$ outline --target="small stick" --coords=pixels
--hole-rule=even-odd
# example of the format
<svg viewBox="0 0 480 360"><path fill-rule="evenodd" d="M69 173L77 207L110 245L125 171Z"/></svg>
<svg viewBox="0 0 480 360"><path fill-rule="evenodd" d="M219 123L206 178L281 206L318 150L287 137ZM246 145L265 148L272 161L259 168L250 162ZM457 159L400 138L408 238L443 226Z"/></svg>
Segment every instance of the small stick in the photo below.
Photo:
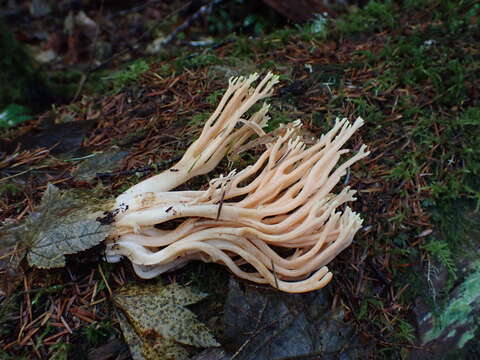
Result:
<svg viewBox="0 0 480 360"><path fill-rule="evenodd" d="M273 260L274 259L271 259L272 271L274 277L275 283L276 290L277 289L279 289L278 280L276 275L275 266Z"/></svg>
<svg viewBox="0 0 480 360"><path fill-rule="evenodd" d="M191 26L191 24L201 17L201 16L206 14L210 14L214 6L219 4L225 0L213 0L208 3L202 6L189 18L176 28L162 41L161 46L163 47L167 45L175 39L180 32Z"/></svg>
<svg viewBox="0 0 480 360"><path fill-rule="evenodd" d="M225 188L222 193L221 198L219 204L218 211L216 217L216 221L218 221L220 216L221 210L223 206L225 194L226 192Z"/></svg>
<svg viewBox="0 0 480 360"><path fill-rule="evenodd" d="M272 169L276 168L290 153L291 151L291 149L288 149L281 157L273 166Z"/></svg>

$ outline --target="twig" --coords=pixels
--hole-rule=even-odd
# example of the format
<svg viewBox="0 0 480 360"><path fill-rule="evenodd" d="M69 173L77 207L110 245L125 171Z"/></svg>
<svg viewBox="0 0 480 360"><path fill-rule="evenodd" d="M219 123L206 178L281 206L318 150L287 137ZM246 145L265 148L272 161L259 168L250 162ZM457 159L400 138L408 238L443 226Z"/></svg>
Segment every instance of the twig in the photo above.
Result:
<svg viewBox="0 0 480 360"><path fill-rule="evenodd" d="M222 192L221 197L219 204L218 211L217 210L216 221L218 221L219 220L221 211L223 206L226 191L225 188Z"/></svg>
<svg viewBox="0 0 480 360"><path fill-rule="evenodd" d="M238 348L236 352L232 355L231 360L233 360L240 355L240 354L243 350L265 327L266 326L260 327L260 324L266 309L267 309L269 302L270 301L266 300L263 307L260 312L255 329L251 334L249 338Z"/></svg>
<svg viewBox="0 0 480 360"><path fill-rule="evenodd" d="M273 277L274 275L275 285L276 289L279 289L278 280L276 275L275 266L272 258L271 262Z"/></svg>
<svg viewBox="0 0 480 360"><path fill-rule="evenodd" d="M111 297L113 293L110 287L106 277L103 271L101 264L99 264L98 267L100 274L102 278L109 293L110 297Z"/></svg>
<svg viewBox="0 0 480 360"><path fill-rule="evenodd" d="M186 20L180 25L171 32L161 43L162 47L167 45L174 40L179 33L187 28L191 26L191 24L202 16L206 14L210 14L214 6L218 5L225 0L211 0L209 3L202 6L188 19Z"/></svg>

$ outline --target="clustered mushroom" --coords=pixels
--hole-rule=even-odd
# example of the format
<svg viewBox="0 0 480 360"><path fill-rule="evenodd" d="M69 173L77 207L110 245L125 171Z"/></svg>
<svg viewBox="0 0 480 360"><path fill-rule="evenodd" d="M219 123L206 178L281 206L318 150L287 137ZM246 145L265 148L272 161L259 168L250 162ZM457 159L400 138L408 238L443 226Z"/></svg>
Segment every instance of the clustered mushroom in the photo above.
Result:
<svg viewBox="0 0 480 360"><path fill-rule="evenodd" d="M340 163L340 158L351 151L342 148L347 141L364 122L360 117L351 125L347 119L337 119L332 129L311 146L307 148L300 135L301 121L282 126L254 164L210 181L206 190L188 191L171 191L194 176L209 173L229 153L236 151L254 135L265 136L263 129L269 119L267 104L247 119L242 117L257 102L271 95L279 77L269 73L255 87L251 86L258 78L257 74L230 79L228 88L215 111L206 123L200 136L188 149L182 158L175 166L132 187L117 198L116 207L121 210L115 218L116 236L107 243L106 256L111 263L125 256L132 262L135 272L142 278L150 278L179 267L192 260L220 263L226 266L238 277L262 284L268 284L282 291L296 293L306 292L322 288L333 278L326 265L352 242L354 235L361 227L362 219L345 204L354 200L355 191L347 187L336 194L332 191L351 165L368 155L365 144L351 157ZM182 222L171 230L162 229L159 225L176 220Z"/></svg>

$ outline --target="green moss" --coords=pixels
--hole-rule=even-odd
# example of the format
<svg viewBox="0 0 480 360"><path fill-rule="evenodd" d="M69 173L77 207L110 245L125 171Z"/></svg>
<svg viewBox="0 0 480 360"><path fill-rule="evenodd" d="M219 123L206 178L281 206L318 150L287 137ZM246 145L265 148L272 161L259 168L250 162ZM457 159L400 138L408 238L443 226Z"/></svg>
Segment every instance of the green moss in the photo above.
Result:
<svg viewBox="0 0 480 360"><path fill-rule="evenodd" d="M396 22L395 14L396 10L393 5L392 1L381 2L372 0L362 9L350 14L343 19L337 22L336 27L342 34L367 33L371 33L387 29L392 29Z"/></svg>
<svg viewBox="0 0 480 360"><path fill-rule="evenodd" d="M51 351L53 352L50 358L52 360L68 360L69 358L69 353L72 347L72 344L61 342L59 342L51 346Z"/></svg>
<svg viewBox="0 0 480 360"><path fill-rule="evenodd" d="M226 90L217 90L208 95L206 99L209 104L213 106L216 106L223 95L225 91Z"/></svg>
<svg viewBox="0 0 480 360"><path fill-rule="evenodd" d="M191 119L188 121L188 125L191 126L196 126L200 127L204 125L205 121L209 118L211 114L210 112L205 112L207 113L200 113L193 115Z"/></svg>
<svg viewBox="0 0 480 360"><path fill-rule="evenodd" d="M112 321L108 320L104 320L104 321L93 323L83 328L83 332L87 340L91 345L96 346L100 345L106 342L112 335L116 333L116 330Z"/></svg>
<svg viewBox="0 0 480 360"><path fill-rule="evenodd" d="M175 61L175 67L176 71L182 72L185 68L194 69L201 67L222 64L224 64L224 59L220 59L214 52L207 49L201 53L197 53L191 54L187 56L182 56Z"/></svg>
<svg viewBox="0 0 480 360"><path fill-rule="evenodd" d="M138 59L130 64L124 69L116 72L105 77L102 79L110 81L112 89L115 93L119 92L124 88L131 85L136 83L140 80L140 76L145 73L149 69L149 65L146 61L142 59Z"/></svg>
<svg viewBox="0 0 480 360"><path fill-rule="evenodd" d="M408 94L397 97L392 111L396 110L403 115L398 132L408 131L416 146L416 151L398 154L401 161L396 163L389 177L401 181L410 181L416 177L428 160L426 155L430 153L430 173L426 189L434 199L454 199L460 196L466 196L477 199L480 206L480 193L474 183L480 172L480 148L475 144L480 136L480 108L472 97L475 85L472 80L478 78L478 60L474 51L467 51L457 40L458 36L468 42L472 32L458 33L455 40L450 39L451 32L446 23L420 28L408 35L403 35L387 38L385 46L377 53L360 53L368 64L378 75L372 82L367 82L363 85L365 89L374 88L373 97L394 88L411 89L411 93L420 94L428 92L431 102L428 107L422 106ZM355 105L356 111L369 122L383 126L384 110L364 98L346 99ZM461 17L457 9L453 11L447 21L453 21L452 17ZM436 11L432 18L444 18L442 11ZM460 7L467 10L463 2ZM469 11L477 11L473 6ZM434 129L442 129L441 133Z"/></svg>
<svg viewBox="0 0 480 360"><path fill-rule="evenodd" d="M449 246L448 242L441 240L436 239L432 239L425 245L421 247L426 251L438 261L440 262L442 266L446 268L451 276L454 278L456 278L457 269L451 247Z"/></svg>
<svg viewBox="0 0 480 360"><path fill-rule="evenodd" d="M275 109L273 109L269 112L271 117L271 118L268 123L268 124L265 129L266 133L274 130L278 128L280 124L286 124L296 120L290 117L287 112L283 112Z"/></svg>

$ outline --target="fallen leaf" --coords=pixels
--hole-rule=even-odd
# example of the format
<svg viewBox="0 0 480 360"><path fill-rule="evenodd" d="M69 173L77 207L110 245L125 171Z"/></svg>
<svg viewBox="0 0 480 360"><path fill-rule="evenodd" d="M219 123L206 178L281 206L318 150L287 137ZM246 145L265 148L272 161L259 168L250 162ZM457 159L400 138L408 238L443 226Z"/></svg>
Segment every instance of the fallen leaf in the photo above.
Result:
<svg viewBox="0 0 480 360"><path fill-rule="evenodd" d="M203 299L206 295L195 291L191 288L173 284L166 286L155 284L146 286L136 285L129 285L120 292L114 295L114 301L116 305L122 312L119 318L124 336L130 347L133 359L172 359L179 360L188 358L188 351L181 345L188 345L198 347L208 347L219 346L207 327L198 320L195 315L184 306L193 304Z"/></svg>
<svg viewBox="0 0 480 360"><path fill-rule="evenodd" d="M289 294L270 289L247 285L242 289L236 280L230 279L229 290L224 309L225 339L225 345L236 360L264 360L300 358L305 359L358 359L366 357L366 347L362 347L352 326L344 323L341 311L330 311L331 302L325 289L304 294Z"/></svg>
<svg viewBox="0 0 480 360"><path fill-rule="evenodd" d="M130 349L131 357L135 360L173 359L178 360L188 359L188 353L182 346L177 344L173 341L164 339L159 347L155 338L155 337L139 335L122 312L118 312L117 316L124 338Z"/></svg>
<svg viewBox="0 0 480 360"><path fill-rule="evenodd" d="M52 184L48 184L39 207L26 221L24 238L30 247L27 257L29 264L40 268L53 268L65 266L65 255L77 253L97 245L108 236L112 228L108 225L103 225L96 220L96 216L90 205L75 196L70 192L61 193L59 189Z"/></svg>
<svg viewBox="0 0 480 360"><path fill-rule="evenodd" d="M40 148L46 148L50 149L50 154L54 155L74 153L81 148L83 139L89 130L95 125L95 121L89 120L74 121L60 124L55 124L52 118L48 118L38 126L26 133L14 139L7 144L3 145L2 151L12 153L16 151L17 147L24 150L28 150Z"/></svg>
<svg viewBox="0 0 480 360"><path fill-rule="evenodd" d="M91 157L82 161L72 175L76 181L92 181L97 175L97 173L105 172L112 172L116 170L120 167L122 161L129 152L123 151L107 151L107 152L95 154Z"/></svg>

